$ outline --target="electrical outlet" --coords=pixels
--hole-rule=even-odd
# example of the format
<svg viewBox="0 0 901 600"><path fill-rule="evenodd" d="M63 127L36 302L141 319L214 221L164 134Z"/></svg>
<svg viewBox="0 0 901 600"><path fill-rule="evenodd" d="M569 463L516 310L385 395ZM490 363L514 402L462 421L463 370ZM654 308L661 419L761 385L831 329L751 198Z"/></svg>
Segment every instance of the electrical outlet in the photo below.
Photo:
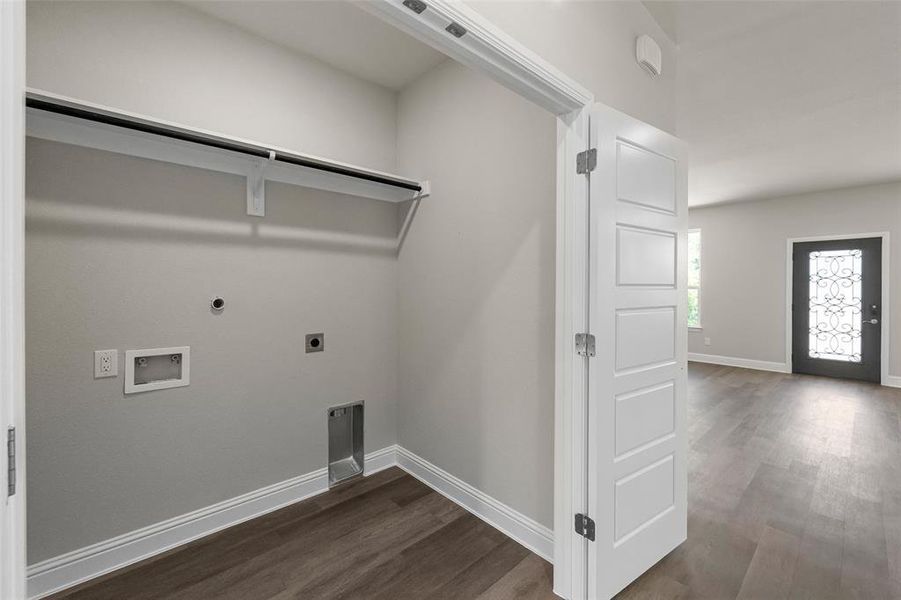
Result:
<svg viewBox="0 0 901 600"><path fill-rule="evenodd" d="M705 337L704 340L704 345L706 346L710 346L711 344L711 340L709 337Z"/></svg>
<svg viewBox="0 0 901 600"><path fill-rule="evenodd" d="M118 354L116 349L110 350L94 351L94 378L116 377L118 374Z"/></svg>

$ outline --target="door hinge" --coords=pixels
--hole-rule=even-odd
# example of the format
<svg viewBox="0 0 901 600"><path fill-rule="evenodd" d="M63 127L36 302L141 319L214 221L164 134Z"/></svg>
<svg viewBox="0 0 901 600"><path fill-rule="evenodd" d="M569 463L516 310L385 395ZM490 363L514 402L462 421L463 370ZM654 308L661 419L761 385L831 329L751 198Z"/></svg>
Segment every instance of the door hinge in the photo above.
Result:
<svg viewBox="0 0 901 600"><path fill-rule="evenodd" d="M597 148L591 148L591 149L578 153L576 158L577 166L577 174L587 174L595 170L597 163Z"/></svg>
<svg viewBox="0 0 901 600"><path fill-rule="evenodd" d="M584 537L590 541L595 541L595 522L585 514L575 514L575 532L581 536Z"/></svg>
<svg viewBox="0 0 901 600"><path fill-rule="evenodd" d="M575 335L575 347L577 355L589 357L595 357L595 337L593 334L585 333L579 333Z"/></svg>
<svg viewBox="0 0 901 600"><path fill-rule="evenodd" d="M16 432L15 428L10 426L7 432L7 455L8 465L7 469L8 483L8 496L13 496L16 492Z"/></svg>

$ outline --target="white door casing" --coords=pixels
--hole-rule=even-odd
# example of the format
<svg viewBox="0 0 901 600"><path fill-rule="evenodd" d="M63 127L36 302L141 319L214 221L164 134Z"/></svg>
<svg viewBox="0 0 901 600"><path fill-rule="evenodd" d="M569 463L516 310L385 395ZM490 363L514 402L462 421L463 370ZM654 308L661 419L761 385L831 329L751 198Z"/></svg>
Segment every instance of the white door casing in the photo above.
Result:
<svg viewBox="0 0 901 600"><path fill-rule="evenodd" d="M686 425L687 345L686 294L687 174L684 145L675 137L603 105L595 105L590 118L591 146L597 149L597 165L590 177L590 325L598 347L589 367L588 514L595 522L595 541L588 544L588 598L611 598L687 538L687 434Z"/></svg>
<svg viewBox="0 0 901 600"><path fill-rule="evenodd" d="M3 441L0 477L0 599L18 600L25 597L24 407L24 119L25 53L25 4L23 0L1 0L0 5L0 433ZM15 495L7 496L7 429L15 426L17 442Z"/></svg>
<svg viewBox="0 0 901 600"><path fill-rule="evenodd" d="M589 143L590 107L558 120L558 153L557 176L558 182L557 223L556 368L555 438L554 535L554 592L561 597L579 600L587 597L585 569L587 552L585 539L573 533L573 514L587 511L586 448L586 430L585 412L588 390L588 360L576 354L573 342L575 333L588 330L588 204L588 178L577 173L575 167L578 153L586 149Z"/></svg>

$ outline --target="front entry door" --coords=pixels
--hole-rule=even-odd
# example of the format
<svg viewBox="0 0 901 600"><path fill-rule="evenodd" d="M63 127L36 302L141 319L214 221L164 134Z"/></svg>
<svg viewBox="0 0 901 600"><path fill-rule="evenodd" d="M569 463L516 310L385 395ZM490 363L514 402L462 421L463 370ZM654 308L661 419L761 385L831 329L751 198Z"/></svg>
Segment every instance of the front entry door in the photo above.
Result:
<svg viewBox="0 0 901 600"><path fill-rule="evenodd" d="M677 138L600 104L591 112L591 145L597 150L597 165L590 177L590 328L596 336L596 357L589 360L588 515L595 522L594 541L589 542L589 599L609 599L686 539L687 521L686 337L686 275L687 197L685 147Z"/></svg>
<svg viewBox="0 0 901 600"><path fill-rule="evenodd" d="M880 382L881 365L882 238L864 238L795 243L793 251L792 358L793 372L798 373Z"/></svg>

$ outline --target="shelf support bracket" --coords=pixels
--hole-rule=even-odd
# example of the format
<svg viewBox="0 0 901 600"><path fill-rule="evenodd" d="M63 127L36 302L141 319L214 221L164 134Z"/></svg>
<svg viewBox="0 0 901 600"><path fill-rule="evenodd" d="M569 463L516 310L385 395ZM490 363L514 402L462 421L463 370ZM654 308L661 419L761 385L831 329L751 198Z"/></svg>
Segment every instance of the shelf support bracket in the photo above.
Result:
<svg viewBox="0 0 901 600"><path fill-rule="evenodd" d="M275 160L275 152L270 150L268 159L263 159L253 166L247 177L247 215L261 217L265 216L265 172L268 165Z"/></svg>

